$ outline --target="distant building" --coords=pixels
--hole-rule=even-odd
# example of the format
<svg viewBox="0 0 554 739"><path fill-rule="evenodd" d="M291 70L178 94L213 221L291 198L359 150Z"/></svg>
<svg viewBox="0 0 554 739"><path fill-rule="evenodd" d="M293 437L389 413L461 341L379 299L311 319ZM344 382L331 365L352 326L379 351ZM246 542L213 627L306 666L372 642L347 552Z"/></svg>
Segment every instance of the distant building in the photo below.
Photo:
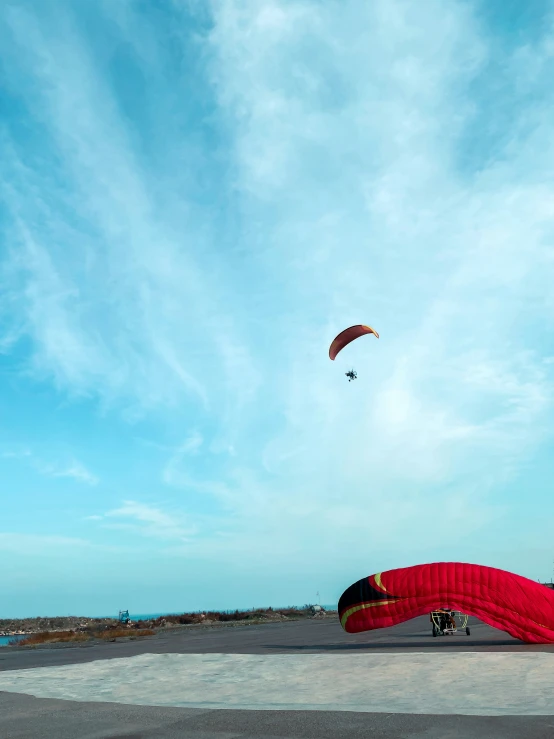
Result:
<svg viewBox="0 0 554 739"><path fill-rule="evenodd" d="M554 583L552 582L548 583L543 583L545 586L549 588L554 590Z"/></svg>

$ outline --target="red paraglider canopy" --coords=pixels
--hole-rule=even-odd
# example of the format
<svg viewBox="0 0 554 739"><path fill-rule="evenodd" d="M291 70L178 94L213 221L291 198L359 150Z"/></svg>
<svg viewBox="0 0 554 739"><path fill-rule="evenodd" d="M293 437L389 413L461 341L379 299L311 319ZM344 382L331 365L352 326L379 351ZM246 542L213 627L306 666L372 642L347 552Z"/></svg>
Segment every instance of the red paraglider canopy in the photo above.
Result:
<svg viewBox="0 0 554 739"><path fill-rule="evenodd" d="M373 334L379 339L379 335L372 327L365 325L354 325L341 332L333 341L329 349L329 356L331 360L334 360L340 351L347 345L356 339L366 334Z"/></svg>
<svg viewBox="0 0 554 739"><path fill-rule="evenodd" d="M474 616L520 640L530 643L554 643L554 592L540 584L521 576L495 568L465 563L441 562L390 570L357 581L342 594L338 606L339 617L345 632L354 633L391 626L427 613L444 605Z"/></svg>

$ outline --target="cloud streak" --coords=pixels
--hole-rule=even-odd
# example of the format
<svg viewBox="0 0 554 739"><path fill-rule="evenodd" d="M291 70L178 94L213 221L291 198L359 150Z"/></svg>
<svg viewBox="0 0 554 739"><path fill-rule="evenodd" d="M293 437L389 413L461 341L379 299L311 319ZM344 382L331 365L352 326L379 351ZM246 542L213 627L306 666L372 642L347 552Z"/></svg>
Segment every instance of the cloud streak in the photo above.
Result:
<svg viewBox="0 0 554 739"><path fill-rule="evenodd" d="M99 478L80 462L76 460L72 460L69 464L65 465L50 461L46 462L29 450L18 451L14 450L8 450L1 454L2 458L17 460L25 460L36 472L47 477L54 478L69 478L81 483L93 486L98 484Z"/></svg>
<svg viewBox="0 0 554 739"><path fill-rule="evenodd" d="M41 473L56 478L69 478L93 486L99 483L99 479L85 467L78 462L73 462L68 467L62 468L57 468L49 465L37 467Z"/></svg>
<svg viewBox="0 0 554 739"><path fill-rule="evenodd" d="M12 281L19 276L19 289L10 295L26 317L26 332L34 339L33 367L38 376L53 377L57 384L79 394L98 394L108 404L125 397L133 407L174 406L183 396L206 408L208 383L238 396L245 393L239 376L250 373L251 360L230 314L224 315L225 288L199 266L196 254L205 224L187 217L187 210L167 221L162 204L135 150L113 93L94 69L94 60L80 43L74 20L62 5L56 27L43 15L38 19L23 9L10 9L6 16L14 53L20 54L19 74L35 75L36 85L28 87L29 103L46 122L45 138L56 153L58 180L49 182L49 161L34 168L28 167L16 145L8 146L6 195L13 216L10 233L14 247L8 267ZM75 238L82 243L82 258L66 259ZM171 181L180 165L178 161L160 177ZM33 213L41 213L41 233L31 226ZM75 214L68 222L64 216L70 207ZM60 180L73 184L71 194Z"/></svg>
<svg viewBox="0 0 554 739"><path fill-rule="evenodd" d="M124 501L121 507L106 512L103 517L104 522L103 527L124 530L145 536L163 540L167 539L171 540L175 539L185 541L189 540L196 531L195 527L185 525L180 514L172 515L157 508L135 501ZM123 522L111 523L111 519L122 519ZM102 518L94 515L95 520Z"/></svg>

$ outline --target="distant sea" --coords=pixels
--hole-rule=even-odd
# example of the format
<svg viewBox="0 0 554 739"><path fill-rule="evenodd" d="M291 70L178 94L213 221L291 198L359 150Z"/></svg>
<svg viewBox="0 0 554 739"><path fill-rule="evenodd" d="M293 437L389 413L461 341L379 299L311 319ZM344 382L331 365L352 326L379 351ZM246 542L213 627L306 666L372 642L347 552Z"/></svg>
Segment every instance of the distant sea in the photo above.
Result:
<svg viewBox="0 0 554 739"><path fill-rule="evenodd" d="M19 640L23 639L26 635L18 635L14 636L0 636L0 647L4 646L8 646L11 641L14 640Z"/></svg>

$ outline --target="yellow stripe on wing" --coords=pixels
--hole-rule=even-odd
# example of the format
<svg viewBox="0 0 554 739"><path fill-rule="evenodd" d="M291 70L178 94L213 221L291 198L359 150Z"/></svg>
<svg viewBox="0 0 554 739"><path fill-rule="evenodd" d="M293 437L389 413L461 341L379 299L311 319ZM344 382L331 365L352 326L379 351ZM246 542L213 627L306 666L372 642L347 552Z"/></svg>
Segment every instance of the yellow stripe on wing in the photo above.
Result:
<svg viewBox="0 0 554 739"><path fill-rule="evenodd" d="M388 592L382 583L381 577L382 573L378 573L374 575L374 580L376 584L382 591L386 593Z"/></svg>
<svg viewBox="0 0 554 739"><path fill-rule="evenodd" d="M381 600L364 603L353 607L344 612L341 618L341 625L344 629L347 621L349 617L358 611L373 607L384 605L388 605L393 603L397 603L400 599L394 599L392 600Z"/></svg>

